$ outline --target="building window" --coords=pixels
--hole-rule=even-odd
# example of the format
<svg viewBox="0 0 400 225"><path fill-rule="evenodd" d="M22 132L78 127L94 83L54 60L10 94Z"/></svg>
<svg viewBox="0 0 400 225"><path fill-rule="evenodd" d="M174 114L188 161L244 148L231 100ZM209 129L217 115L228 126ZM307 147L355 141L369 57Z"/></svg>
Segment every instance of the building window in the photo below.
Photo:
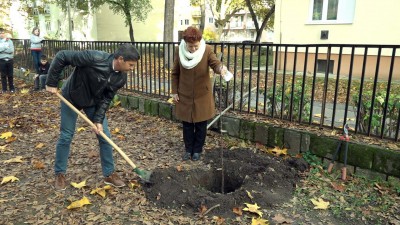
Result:
<svg viewBox="0 0 400 225"><path fill-rule="evenodd" d="M185 25L189 25L189 20L187 19L185 19Z"/></svg>
<svg viewBox="0 0 400 225"><path fill-rule="evenodd" d="M180 25L183 25L183 20L180 20Z"/></svg>
<svg viewBox="0 0 400 225"><path fill-rule="evenodd" d="M50 21L46 21L45 23L46 27L46 31L49 31L47 32L51 31L51 22Z"/></svg>
<svg viewBox="0 0 400 225"><path fill-rule="evenodd" d="M320 73L325 73L327 68L327 60L325 59L321 60L317 60L317 72ZM329 69L328 73L331 74L333 74L334 60L329 60Z"/></svg>
<svg viewBox="0 0 400 225"><path fill-rule="evenodd" d="M33 11L33 15L39 15L39 9L38 8L34 8Z"/></svg>
<svg viewBox="0 0 400 225"><path fill-rule="evenodd" d="M337 23L351 23L353 22L355 7L355 0L310 0L310 23L322 24Z"/></svg>
<svg viewBox="0 0 400 225"><path fill-rule="evenodd" d="M211 17L209 17L209 23L214 23L214 19Z"/></svg>

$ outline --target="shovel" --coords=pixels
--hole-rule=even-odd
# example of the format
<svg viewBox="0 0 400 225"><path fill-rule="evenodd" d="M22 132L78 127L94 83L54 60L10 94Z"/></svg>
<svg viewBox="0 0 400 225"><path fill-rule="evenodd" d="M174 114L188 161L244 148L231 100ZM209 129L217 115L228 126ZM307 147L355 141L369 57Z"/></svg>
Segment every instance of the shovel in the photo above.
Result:
<svg viewBox="0 0 400 225"><path fill-rule="evenodd" d="M146 182L149 183L152 172L139 169L129 158L109 137L101 131L99 133L112 147L118 151L118 152L126 161L132 167L134 172L142 179ZM63 97L60 93L56 92L56 95L67 105L74 111L82 118L91 126L96 129L96 127L92 121L87 118L83 113L71 104L68 100Z"/></svg>

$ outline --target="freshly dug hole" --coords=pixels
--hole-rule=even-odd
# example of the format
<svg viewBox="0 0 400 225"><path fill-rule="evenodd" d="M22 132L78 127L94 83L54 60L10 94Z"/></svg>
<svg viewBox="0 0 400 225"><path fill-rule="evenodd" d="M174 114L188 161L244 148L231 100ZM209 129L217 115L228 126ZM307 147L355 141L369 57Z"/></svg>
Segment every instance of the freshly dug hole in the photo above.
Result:
<svg viewBox="0 0 400 225"><path fill-rule="evenodd" d="M262 153L254 152L248 149L230 150L223 150L223 159L224 169L221 168L221 149L215 149L204 154L203 163L206 165L201 165L196 169L179 171L175 168L159 169L153 171L152 180L153 184L144 186L147 198L156 206L165 208L180 209L186 214L192 215L198 212L201 205L205 205L207 209L219 204L220 206L213 209L208 215L214 215L233 218L236 215L231 211L235 207L245 207L244 203L256 203L263 209L268 209L283 203L291 199L296 184L300 179L299 172L306 170L308 166L304 160L291 158L285 160L281 158L272 157ZM251 193L252 199L248 196L247 191ZM222 173L224 180L222 186Z"/></svg>

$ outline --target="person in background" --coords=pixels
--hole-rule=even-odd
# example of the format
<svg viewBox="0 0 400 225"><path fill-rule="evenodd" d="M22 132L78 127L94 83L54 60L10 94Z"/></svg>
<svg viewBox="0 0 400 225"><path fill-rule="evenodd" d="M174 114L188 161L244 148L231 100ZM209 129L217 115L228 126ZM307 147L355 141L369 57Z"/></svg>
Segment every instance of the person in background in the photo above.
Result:
<svg viewBox="0 0 400 225"><path fill-rule="evenodd" d="M46 55L41 55L41 58L38 66L39 70L38 68L39 73L34 76L34 90L36 91L41 90L45 90L45 84L47 77L48 72L50 65L50 63L49 63Z"/></svg>
<svg viewBox="0 0 400 225"><path fill-rule="evenodd" d="M110 138L110 133L106 116L106 112L117 91L124 86L127 80L127 76L126 72L133 70L140 56L136 48L130 44L122 44L113 55L105 52L92 50L80 51L74 51L64 50L57 53L50 66L46 82L46 91L53 93L57 93L58 82L63 78L63 71L65 67L70 66L75 67L72 73L63 83L62 90L62 95L77 108L83 110L96 127L93 129L97 136L100 148L100 160L105 183L118 187L126 186L125 184L115 171L112 146L99 134L102 132ZM65 177L70 149L70 145L76 128L78 114L66 104L61 101L61 122L59 139L56 145L56 150L54 170L55 174L55 189L62 190L66 189L66 181Z"/></svg>
<svg viewBox="0 0 400 225"><path fill-rule="evenodd" d="M2 87L2 93L6 93L7 91L7 80L8 82L8 87L11 93L15 93L15 89L13 79L13 65L14 47L13 43L11 39L7 38L5 30L2 28L0 28L0 68Z"/></svg>
<svg viewBox="0 0 400 225"><path fill-rule="evenodd" d="M32 31L32 33L30 37L31 49L31 54L33 58L33 63L35 71L35 73L40 74L39 71L39 63L41 58L42 52L42 41L45 40L41 37L40 36L40 30L38 27L34 27Z"/></svg>
<svg viewBox="0 0 400 225"><path fill-rule="evenodd" d="M188 27L183 33L183 38L177 50L178 54L175 55L172 73L172 90L171 94L175 103L176 117L182 121L183 125L183 136L185 148L185 152L181 158L185 161L190 159L194 161L199 160L205 143L207 127L207 120L211 119L215 114L215 105L212 91L213 89L210 78L209 67L216 73L225 76L227 70L217 58L215 53L212 50L211 46L205 44L201 31L194 27Z"/></svg>

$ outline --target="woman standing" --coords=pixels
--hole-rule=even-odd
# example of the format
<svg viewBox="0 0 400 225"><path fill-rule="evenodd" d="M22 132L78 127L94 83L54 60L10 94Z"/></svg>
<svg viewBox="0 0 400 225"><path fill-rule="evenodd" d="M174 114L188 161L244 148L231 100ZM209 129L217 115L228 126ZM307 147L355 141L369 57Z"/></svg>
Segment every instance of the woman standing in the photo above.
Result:
<svg viewBox="0 0 400 225"><path fill-rule="evenodd" d="M41 41L42 43L43 39L44 38L40 37L40 30L38 27L34 27L30 38L31 46L31 52L33 59L34 68L37 74L39 74L39 64L42 53L42 46Z"/></svg>
<svg viewBox="0 0 400 225"><path fill-rule="evenodd" d="M185 152L182 158L184 161L191 159L195 161L199 160L202 152L205 141L207 128L207 120L211 119L215 114L215 105L213 97L211 81L209 71L209 66L216 73L225 76L227 70L217 58L210 46L205 44L205 42L202 38L202 34L196 27L188 27L183 33L183 39L180 44L177 51L179 52L174 59L174 64L172 74L172 96L176 104L176 117L182 121L183 125L183 136L185 147Z"/></svg>

